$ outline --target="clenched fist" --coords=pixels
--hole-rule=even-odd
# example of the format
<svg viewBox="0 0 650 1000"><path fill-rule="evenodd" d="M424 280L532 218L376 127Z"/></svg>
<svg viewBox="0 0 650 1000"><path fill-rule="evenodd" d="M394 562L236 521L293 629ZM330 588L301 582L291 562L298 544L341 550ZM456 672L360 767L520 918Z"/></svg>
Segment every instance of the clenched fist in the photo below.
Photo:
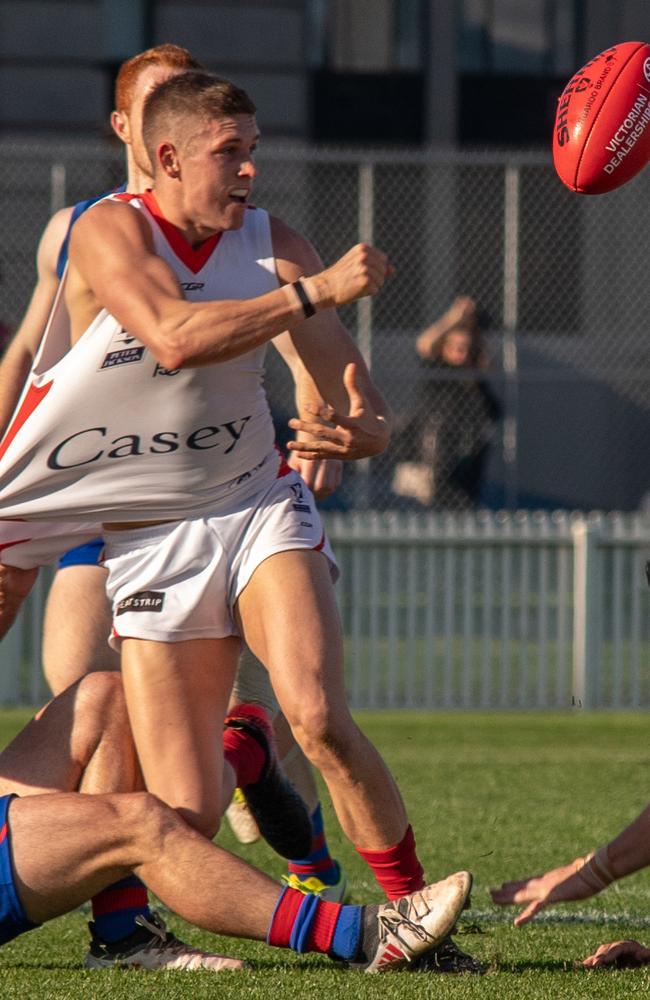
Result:
<svg viewBox="0 0 650 1000"><path fill-rule="evenodd" d="M311 301L316 305L337 307L367 296L376 294L390 275L394 274L394 269L383 251L364 243L360 243L353 247L332 266L317 274L301 280Z"/></svg>

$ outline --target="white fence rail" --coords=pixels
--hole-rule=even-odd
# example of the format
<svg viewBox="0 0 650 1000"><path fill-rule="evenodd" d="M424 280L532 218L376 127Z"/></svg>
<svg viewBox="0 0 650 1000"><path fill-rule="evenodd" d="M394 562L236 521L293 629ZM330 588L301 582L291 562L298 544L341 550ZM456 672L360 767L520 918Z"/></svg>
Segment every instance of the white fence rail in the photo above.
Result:
<svg viewBox="0 0 650 1000"><path fill-rule="evenodd" d="M328 515L327 526L343 571L338 591L346 641L349 695L354 707L527 709L564 708L650 708L650 593L645 582L644 563L650 556L650 517L626 514L584 516L567 513L445 513L418 515L366 512ZM40 628L49 575L45 574L0 648L0 703L37 703L48 696L41 672Z"/></svg>

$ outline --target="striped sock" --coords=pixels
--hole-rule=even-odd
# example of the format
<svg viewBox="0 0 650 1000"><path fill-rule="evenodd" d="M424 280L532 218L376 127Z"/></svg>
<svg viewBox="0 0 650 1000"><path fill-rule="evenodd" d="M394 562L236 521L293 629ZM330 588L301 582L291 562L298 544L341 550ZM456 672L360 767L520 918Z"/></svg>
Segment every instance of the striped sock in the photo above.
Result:
<svg viewBox="0 0 650 1000"><path fill-rule="evenodd" d="M325 835L321 806L319 802L311 817L313 835L310 853L306 858L289 860L288 868L289 874L295 874L302 880L312 877L316 877L326 885L334 885L339 880L340 874L338 863L331 857Z"/></svg>
<svg viewBox="0 0 650 1000"><path fill-rule="evenodd" d="M138 929L135 920L138 915L151 919L148 901L147 889L137 876L132 875L107 887L92 898L92 910L95 932L105 943L113 943L126 937Z"/></svg>
<svg viewBox="0 0 650 1000"><path fill-rule="evenodd" d="M290 948L300 953L309 952L325 953L350 962L357 955L361 938L363 907L333 903L323 900L316 896L285 887L281 892L272 917L267 936L267 943L272 946Z"/></svg>

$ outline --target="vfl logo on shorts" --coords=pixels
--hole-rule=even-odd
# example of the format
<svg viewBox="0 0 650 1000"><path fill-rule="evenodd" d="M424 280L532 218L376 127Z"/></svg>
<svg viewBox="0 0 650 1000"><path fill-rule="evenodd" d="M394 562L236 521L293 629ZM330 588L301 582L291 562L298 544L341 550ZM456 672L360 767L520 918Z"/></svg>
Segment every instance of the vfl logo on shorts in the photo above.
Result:
<svg viewBox="0 0 650 1000"><path fill-rule="evenodd" d="M311 509L304 496L302 485L299 483L290 484L290 489L293 494L294 500L292 505L295 512L311 513Z"/></svg>
<svg viewBox="0 0 650 1000"><path fill-rule="evenodd" d="M160 613L163 608L165 596L164 592L144 591L132 595L124 599L117 604L116 616L129 612L155 612Z"/></svg>

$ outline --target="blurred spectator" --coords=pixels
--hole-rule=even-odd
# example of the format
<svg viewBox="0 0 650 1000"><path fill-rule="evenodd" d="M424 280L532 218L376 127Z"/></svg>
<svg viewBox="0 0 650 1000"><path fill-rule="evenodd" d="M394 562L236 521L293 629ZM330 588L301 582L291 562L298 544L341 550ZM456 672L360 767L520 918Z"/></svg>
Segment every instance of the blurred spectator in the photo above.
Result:
<svg viewBox="0 0 650 1000"><path fill-rule="evenodd" d="M479 373L487 368L487 360L475 302L469 297L458 297L447 311L416 339L416 350L430 376L422 385L416 410L401 437L400 457L411 459L396 464L392 491L401 496L410 497L427 507L465 509L478 505L485 462L491 437L500 414L498 402Z"/></svg>

